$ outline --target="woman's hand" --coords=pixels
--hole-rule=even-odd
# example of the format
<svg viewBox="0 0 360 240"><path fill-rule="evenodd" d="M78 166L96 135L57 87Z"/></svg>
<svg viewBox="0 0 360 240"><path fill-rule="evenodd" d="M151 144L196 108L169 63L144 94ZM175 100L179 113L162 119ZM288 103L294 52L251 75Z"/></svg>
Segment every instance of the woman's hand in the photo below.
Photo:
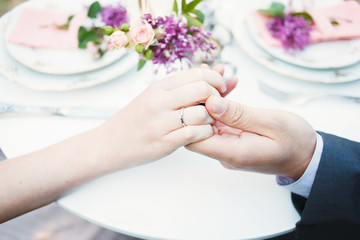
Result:
<svg viewBox="0 0 360 240"><path fill-rule="evenodd" d="M222 67L218 66L215 70L211 70L203 66L203 67L178 74L153 84L132 101L132 102L104 124L100 129L103 135L104 142L101 149L108 149L107 158L107 164L109 164L109 169L118 169L130 167L151 161L166 156L182 146L208 138L213 135L213 129L211 125L215 122L201 103L205 103L209 96L220 96L219 92L223 93L227 92L226 84L221 75ZM186 126L183 126L179 117L182 109L184 107L183 118Z"/></svg>
<svg viewBox="0 0 360 240"><path fill-rule="evenodd" d="M153 84L118 113L99 127L88 131L36 152L26 155L0 162L0 187L2 194L0 194L0 223L29 211L50 203L78 185L105 174L151 161L169 154L184 145L206 139L214 133L211 125L214 121L207 112L204 105L198 105L205 102L209 96L219 96L219 92L226 92L226 84L218 72L208 69L199 68L173 76ZM179 118L179 114L184 106L183 119L187 126L183 126Z"/></svg>

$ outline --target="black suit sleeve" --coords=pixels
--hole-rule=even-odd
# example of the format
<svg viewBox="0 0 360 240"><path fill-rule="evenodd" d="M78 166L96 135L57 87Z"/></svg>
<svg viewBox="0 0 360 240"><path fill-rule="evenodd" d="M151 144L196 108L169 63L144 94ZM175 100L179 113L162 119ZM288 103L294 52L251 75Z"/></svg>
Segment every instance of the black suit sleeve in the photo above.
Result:
<svg viewBox="0 0 360 240"><path fill-rule="evenodd" d="M323 151L319 165L311 191L308 200L292 193L292 198L294 205L300 214L302 219L296 224L296 234L298 239L360 239L360 143L355 142L325 133L319 132L323 139L324 143Z"/></svg>

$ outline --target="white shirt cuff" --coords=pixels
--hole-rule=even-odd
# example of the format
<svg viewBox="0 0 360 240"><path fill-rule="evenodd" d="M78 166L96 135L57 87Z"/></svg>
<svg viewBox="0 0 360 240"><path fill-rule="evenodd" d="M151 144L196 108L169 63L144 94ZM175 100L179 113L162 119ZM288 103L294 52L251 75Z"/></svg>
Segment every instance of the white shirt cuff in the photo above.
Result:
<svg viewBox="0 0 360 240"><path fill-rule="evenodd" d="M299 180L295 181L294 179L286 177L279 176L278 175L276 179L278 184L282 186L292 192L303 197L308 198L314 181L319 164L321 157L323 149L323 141L322 137L318 134L317 133L317 138L316 147L312 158L306 170Z"/></svg>

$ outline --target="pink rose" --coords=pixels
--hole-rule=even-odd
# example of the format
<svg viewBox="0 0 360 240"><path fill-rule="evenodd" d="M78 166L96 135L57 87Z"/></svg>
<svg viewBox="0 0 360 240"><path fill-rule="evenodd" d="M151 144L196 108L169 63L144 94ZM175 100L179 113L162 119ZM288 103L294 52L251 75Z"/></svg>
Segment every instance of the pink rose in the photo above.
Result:
<svg viewBox="0 0 360 240"><path fill-rule="evenodd" d="M144 45L147 47L152 44L155 36L155 33L151 25L148 23L144 21L139 21L130 27L130 35L132 39L135 43Z"/></svg>
<svg viewBox="0 0 360 240"><path fill-rule="evenodd" d="M125 47L129 42L128 36L122 31L116 31L111 34L110 39L111 46L118 48Z"/></svg>

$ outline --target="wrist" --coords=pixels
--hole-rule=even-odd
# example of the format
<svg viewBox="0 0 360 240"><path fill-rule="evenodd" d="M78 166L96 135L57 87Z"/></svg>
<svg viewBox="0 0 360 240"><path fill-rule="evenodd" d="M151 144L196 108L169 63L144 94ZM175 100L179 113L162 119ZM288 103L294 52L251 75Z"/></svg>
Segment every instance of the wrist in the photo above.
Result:
<svg viewBox="0 0 360 240"><path fill-rule="evenodd" d="M318 134L317 133L317 138L315 151L309 164L306 170L302 176L297 180L293 180L295 179L285 177L277 176L277 183L282 186L286 188L292 192L303 197L308 198L309 195L316 175L321 158L322 153L323 149L323 141L322 137Z"/></svg>
<svg viewBox="0 0 360 240"><path fill-rule="evenodd" d="M317 134L314 130L310 137L308 137L306 141L306 145L305 143L302 148L298 148L295 154L297 157L295 161L295 167L293 167L293 171L287 176L296 180L300 179L303 175L308 167L313 157L316 148L317 142Z"/></svg>
<svg viewBox="0 0 360 240"><path fill-rule="evenodd" d="M97 162L98 160L98 165L101 165L103 169L102 170L105 174L124 169L132 167L132 163L131 159L134 152L132 152L129 142L129 137L121 129L121 124L118 124L121 120L117 114L116 119L111 119L102 125L97 128L93 130L93 136L97 139L93 146L96 148L95 153L99 156L95 158Z"/></svg>

